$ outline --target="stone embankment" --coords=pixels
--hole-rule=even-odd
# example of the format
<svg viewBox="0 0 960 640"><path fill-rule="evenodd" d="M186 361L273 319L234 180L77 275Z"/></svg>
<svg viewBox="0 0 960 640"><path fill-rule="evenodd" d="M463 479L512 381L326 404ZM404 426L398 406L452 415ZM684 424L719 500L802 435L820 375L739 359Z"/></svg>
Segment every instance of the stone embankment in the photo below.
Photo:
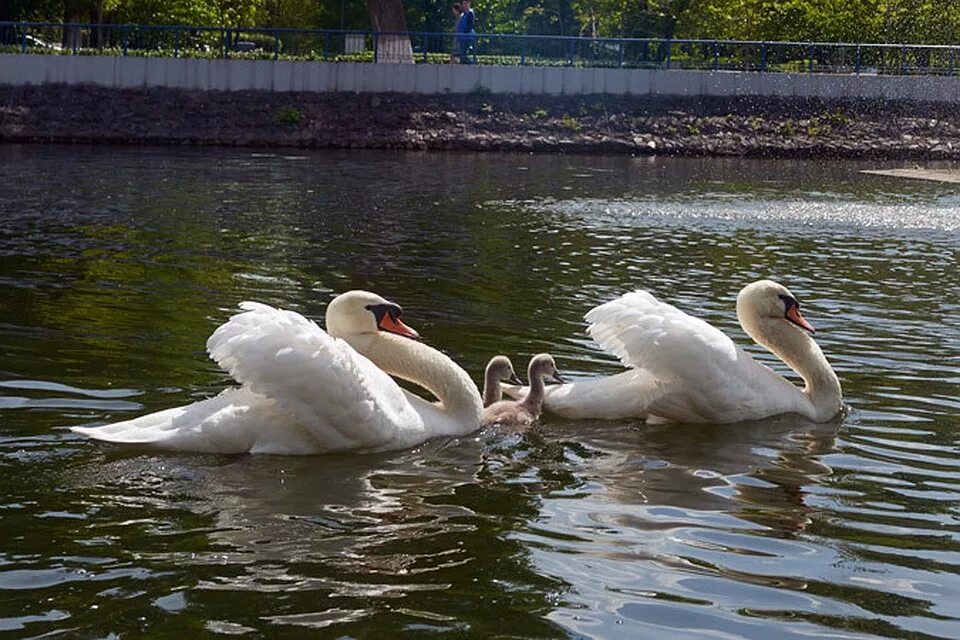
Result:
<svg viewBox="0 0 960 640"><path fill-rule="evenodd" d="M577 153L956 160L960 159L960 112L950 105L922 102L842 101L756 98L703 98L498 96L482 93L436 96L393 94L232 92L206 92L163 89L121 90L84 86L45 85L20 87L0 86L0 141L76 143L196 145Z"/></svg>

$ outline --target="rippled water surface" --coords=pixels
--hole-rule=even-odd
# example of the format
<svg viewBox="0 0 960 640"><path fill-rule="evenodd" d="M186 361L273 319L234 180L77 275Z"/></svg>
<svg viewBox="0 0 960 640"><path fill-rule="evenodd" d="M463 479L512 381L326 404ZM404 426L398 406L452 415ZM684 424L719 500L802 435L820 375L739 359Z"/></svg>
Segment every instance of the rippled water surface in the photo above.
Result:
<svg viewBox="0 0 960 640"><path fill-rule="evenodd" d="M290 637L665 638L960 638L960 199L956 187L858 174L866 165L844 163L369 153L252 153L244 150L100 149L0 146L0 631L15 637ZM844 386L848 414L821 426L790 417L729 426L645 425L640 421L574 422L547 418L529 432L491 430L386 454L291 457L172 454L92 442L71 434L67 426L102 424L211 396L228 382L203 351L206 337L246 298L281 305L320 319L333 293L362 286L403 304L407 321L478 379L488 356L503 351L522 364L531 354L549 350L572 379L618 370L616 362L588 339L582 315L593 306L634 288L645 288L745 341L733 314L740 286L761 276L779 279L797 294Z"/></svg>

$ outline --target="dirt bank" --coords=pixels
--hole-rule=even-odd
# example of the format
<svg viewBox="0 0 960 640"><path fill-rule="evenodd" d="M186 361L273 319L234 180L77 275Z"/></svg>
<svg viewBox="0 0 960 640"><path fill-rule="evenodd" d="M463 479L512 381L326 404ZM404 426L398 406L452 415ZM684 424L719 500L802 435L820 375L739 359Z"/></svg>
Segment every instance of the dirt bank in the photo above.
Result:
<svg viewBox="0 0 960 640"><path fill-rule="evenodd" d="M29 87L0 86L0 141L33 142L315 147L578 153L960 160L960 109L950 105L916 102L791 100L752 98L712 99L592 96L572 98L537 96L496 96L484 93L437 96L335 93L207 92L161 89L117 90L86 86L49 85Z"/></svg>

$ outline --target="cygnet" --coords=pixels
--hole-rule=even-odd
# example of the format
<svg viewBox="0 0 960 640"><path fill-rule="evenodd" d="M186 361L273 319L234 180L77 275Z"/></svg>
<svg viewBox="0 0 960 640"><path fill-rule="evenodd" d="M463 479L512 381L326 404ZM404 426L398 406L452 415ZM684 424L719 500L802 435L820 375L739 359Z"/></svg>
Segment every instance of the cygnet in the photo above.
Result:
<svg viewBox="0 0 960 640"><path fill-rule="evenodd" d="M556 365L551 355L543 353L533 357L528 365L529 391L522 401L502 400L484 407L482 424L487 425L496 423L506 425L530 425L538 419L541 413L545 389L544 379L549 379L558 383L564 382L557 371Z"/></svg>

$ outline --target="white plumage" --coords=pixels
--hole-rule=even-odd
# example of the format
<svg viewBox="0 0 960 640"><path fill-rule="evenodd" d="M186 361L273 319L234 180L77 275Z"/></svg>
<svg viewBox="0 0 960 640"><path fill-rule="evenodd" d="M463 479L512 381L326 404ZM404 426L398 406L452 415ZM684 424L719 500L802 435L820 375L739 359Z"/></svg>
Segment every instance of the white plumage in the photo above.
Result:
<svg viewBox="0 0 960 640"><path fill-rule="evenodd" d="M544 405L550 411L569 418L614 418L641 417L656 421L731 423L793 412L821 422L830 419L841 410L840 384L816 343L804 331L813 329L799 314L799 304L784 286L765 280L746 286L738 297L737 314L746 333L775 353L804 379L806 386L801 389L752 357L715 327L655 298L647 291L636 291L596 307L586 314L588 331L601 347L616 355L629 370L616 375L549 388Z"/></svg>
<svg viewBox="0 0 960 640"><path fill-rule="evenodd" d="M241 385L204 401L101 427L75 427L72 431L110 442L149 444L178 450L236 453L302 454L349 450L380 450L413 446L433 436L469 433L480 425L480 396L466 373L442 353L410 339L387 333L380 326L382 322L415 333L399 321L399 307L369 292L347 292L331 303L327 313L327 327L340 326L343 337L334 337L298 313L251 302L241 303L242 312L232 317L213 333L206 344L211 357ZM371 359L382 359L395 375L423 382L440 397L441 405L428 402L404 390ZM383 313L379 319L371 308Z"/></svg>

